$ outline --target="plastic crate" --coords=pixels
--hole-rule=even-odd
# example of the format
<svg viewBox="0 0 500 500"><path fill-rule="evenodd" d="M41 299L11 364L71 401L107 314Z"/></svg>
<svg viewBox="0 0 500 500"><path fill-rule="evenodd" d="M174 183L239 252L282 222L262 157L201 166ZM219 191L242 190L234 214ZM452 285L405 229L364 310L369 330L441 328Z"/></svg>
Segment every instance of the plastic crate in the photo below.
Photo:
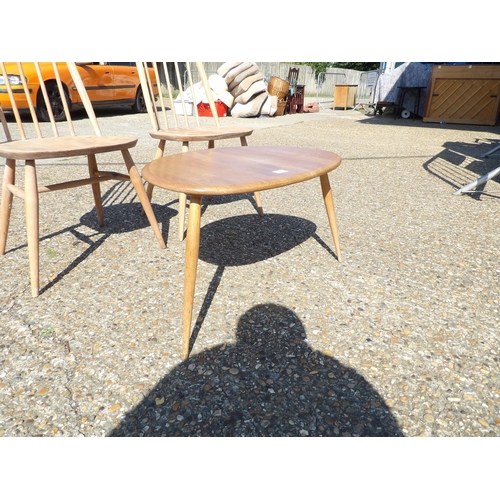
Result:
<svg viewBox="0 0 500 500"><path fill-rule="evenodd" d="M197 107L199 116L206 116L210 117L213 116L210 107L208 103L200 102ZM227 116L227 105L218 99L215 103L215 107L217 112L217 117L223 117Z"/></svg>

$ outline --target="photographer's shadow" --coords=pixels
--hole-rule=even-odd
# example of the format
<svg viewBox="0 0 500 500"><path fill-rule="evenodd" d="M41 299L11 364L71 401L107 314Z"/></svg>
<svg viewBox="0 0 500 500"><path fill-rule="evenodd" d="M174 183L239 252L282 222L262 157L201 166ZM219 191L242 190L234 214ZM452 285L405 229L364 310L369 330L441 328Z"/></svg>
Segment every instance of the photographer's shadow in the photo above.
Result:
<svg viewBox="0 0 500 500"><path fill-rule="evenodd" d="M331 357L311 348L306 341L306 334L300 319L288 308L274 304L261 304L248 311L239 319L236 344L218 346L194 356L176 367L160 381L151 393L134 409L126 415L110 436L403 436L398 423L381 397L364 377Z"/></svg>

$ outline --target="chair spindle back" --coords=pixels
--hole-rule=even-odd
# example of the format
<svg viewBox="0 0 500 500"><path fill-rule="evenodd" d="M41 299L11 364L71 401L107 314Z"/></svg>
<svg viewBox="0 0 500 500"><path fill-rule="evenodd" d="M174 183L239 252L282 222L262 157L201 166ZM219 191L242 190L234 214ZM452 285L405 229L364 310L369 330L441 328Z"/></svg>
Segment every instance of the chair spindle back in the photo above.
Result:
<svg viewBox="0 0 500 500"><path fill-rule="evenodd" d="M76 136L75 130L70 111L70 100L72 94L78 93L93 127L95 135L101 135L95 114L77 67L74 62L60 63L50 62L50 75L48 71L49 66L45 63L34 62L32 63L16 62L20 82L12 84L4 62L0 62L0 73L3 78L10 103L10 109L14 115L20 139L28 139L27 128L23 122L22 113L25 109L20 110L15 98L15 94L20 92L24 93L36 137L40 138L44 137L40 123L40 107L44 106L48 116L53 137L59 137L64 134L62 123L56 120L53 108L53 102L59 98L64 110L67 131L66 135ZM33 82L28 82L25 76L25 67L29 65L34 65L38 80L39 90L34 96L30 91L29 84L33 87ZM61 71L68 69L76 89L66 88L62 82ZM5 134L8 141L13 140L3 111L1 111L2 123ZM52 96L52 101L47 88L48 81L56 83L58 95Z"/></svg>
<svg viewBox="0 0 500 500"><path fill-rule="evenodd" d="M136 63L149 117L154 130L167 130L173 128L189 128L193 120L198 128L200 125L199 113L196 104L197 100L196 95L197 91L193 73L194 72L193 63L186 62L187 83L184 87L178 62L173 63L175 75L179 86L179 94L175 99L173 86L166 63L161 63L168 97L164 98L160 83L159 63L151 63L154 69L156 80L158 84L158 90L154 89L147 68L148 63L142 62ZM215 125L220 127L220 123L216 109L211 89L202 63L196 62L195 67L205 95L211 110ZM190 103L185 95L188 90L190 95ZM192 104L192 113L189 112L189 104ZM158 99L155 98L158 91Z"/></svg>

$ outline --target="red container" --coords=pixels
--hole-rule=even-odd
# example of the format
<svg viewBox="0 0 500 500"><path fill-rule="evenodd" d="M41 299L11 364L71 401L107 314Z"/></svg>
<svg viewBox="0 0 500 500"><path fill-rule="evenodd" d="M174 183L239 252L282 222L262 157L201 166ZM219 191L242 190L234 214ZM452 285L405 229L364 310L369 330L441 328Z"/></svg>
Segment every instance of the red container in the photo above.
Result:
<svg viewBox="0 0 500 500"><path fill-rule="evenodd" d="M199 116L205 116L209 117L213 116L210 107L208 103L200 102L197 107ZM217 117L223 117L227 116L227 105L218 99L215 103L215 107L217 112Z"/></svg>

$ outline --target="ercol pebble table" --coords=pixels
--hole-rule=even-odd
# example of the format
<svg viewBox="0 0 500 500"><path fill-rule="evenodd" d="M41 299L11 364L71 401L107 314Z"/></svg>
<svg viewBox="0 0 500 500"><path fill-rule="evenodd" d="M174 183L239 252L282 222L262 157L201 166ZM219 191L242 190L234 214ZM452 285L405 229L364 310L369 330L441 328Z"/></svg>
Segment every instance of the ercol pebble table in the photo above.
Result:
<svg viewBox="0 0 500 500"><path fill-rule="evenodd" d="M339 240L333 200L328 174L340 165L342 158L331 152L313 149L278 146L246 146L199 150L167 156L155 160L143 167L142 176L147 182L162 188L190 196L190 200L186 243L185 266L183 332L183 359L188 359L197 266L199 254L201 206L203 196L230 195L257 192L286 186L319 177L325 206L333 238L337 259L341 261Z"/></svg>

